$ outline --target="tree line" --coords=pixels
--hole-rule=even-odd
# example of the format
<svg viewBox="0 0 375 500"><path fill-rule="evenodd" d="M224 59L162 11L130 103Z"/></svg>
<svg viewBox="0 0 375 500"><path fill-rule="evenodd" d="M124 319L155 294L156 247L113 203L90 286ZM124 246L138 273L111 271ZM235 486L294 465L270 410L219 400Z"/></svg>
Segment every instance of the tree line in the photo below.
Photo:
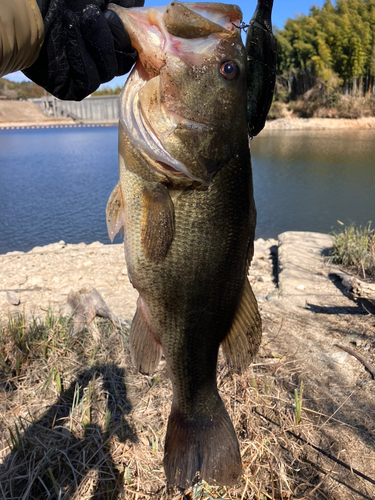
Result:
<svg viewBox="0 0 375 500"><path fill-rule="evenodd" d="M51 95L41 87L31 81L15 82L9 80L5 78L0 78L0 99L20 100L18 99L26 100L32 98L39 98L46 95L49 96ZM122 88L117 85L114 89L107 86L103 86L92 94L98 96L115 95L120 94Z"/></svg>
<svg viewBox="0 0 375 500"><path fill-rule="evenodd" d="M325 86L327 94L339 91L344 94L361 95L373 95L375 91L375 0L337 0L334 6L330 0L326 0L322 8L315 6L311 7L309 15L301 15L294 19L288 19L282 30L276 29L275 34L278 42L277 61L277 72L279 85L291 98L295 98L311 89L318 83Z"/></svg>
<svg viewBox="0 0 375 500"><path fill-rule="evenodd" d="M14 82L9 80L5 78L0 78L0 99L8 99L15 100L19 99L26 100L30 98L38 98L44 95L49 95L43 88L39 86L32 82L25 81L21 82Z"/></svg>

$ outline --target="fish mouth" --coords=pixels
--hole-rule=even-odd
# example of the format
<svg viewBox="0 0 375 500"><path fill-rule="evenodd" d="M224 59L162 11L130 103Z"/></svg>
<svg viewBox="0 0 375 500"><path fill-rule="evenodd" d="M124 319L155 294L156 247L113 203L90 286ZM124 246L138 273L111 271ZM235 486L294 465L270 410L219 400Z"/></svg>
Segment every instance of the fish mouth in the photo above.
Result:
<svg viewBox="0 0 375 500"><path fill-rule="evenodd" d="M188 152L189 157L185 164L183 160L186 156L186 147L184 154L176 145L174 134L180 135L180 130L192 130L195 135L203 133L208 128L212 128L212 124L206 123L202 115L198 121L191 121L192 116L183 117L184 111L181 107L174 108L169 104L165 107L163 103L164 91L160 85L161 71L164 75L168 68L168 57L179 58L190 67L197 67L197 59L204 63L212 54L224 35L233 38L234 32L240 32L234 25L242 20L242 14L239 8L233 5L194 3L185 3L174 1L167 6L152 8L141 8L125 9L111 3L107 7L114 10L121 18L131 39L132 45L138 52L138 60L129 77L120 98L120 121L129 140L140 154L155 168L168 177L187 178L205 186L209 185L216 172L212 172L190 148ZM194 52L190 47L194 39ZM168 150L173 151L173 156Z"/></svg>
<svg viewBox="0 0 375 500"><path fill-rule="evenodd" d="M139 60L134 67L122 92L120 99L120 121L130 141L146 160L150 163L161 173L178 177L185 176L204 185L208 185L207 181L193 175L188 169L185 164L172 156L165 147L162 140L154 129L143 107L139 96L141 91L152 78L148 74ZM165 134L173 134L179 123L186 122L181 116L174 114L170 128ZM201 128L205 128L205 124L194 124Z"/></svg>

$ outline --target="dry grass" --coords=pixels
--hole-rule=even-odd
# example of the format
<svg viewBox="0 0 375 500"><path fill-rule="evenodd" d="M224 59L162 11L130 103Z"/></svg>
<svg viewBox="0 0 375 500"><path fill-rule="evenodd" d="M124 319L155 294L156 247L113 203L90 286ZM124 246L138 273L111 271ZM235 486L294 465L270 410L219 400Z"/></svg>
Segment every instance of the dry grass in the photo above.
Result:
<svg viewBox="0 0 375 500"><path fill-rule="evenodd" d="M371 221L365 227L358 226L353 223L347 226L338 221L342 227L340 231L332 233L334 238L331 258L335 263L340 264L349 269L353 269L364 278L375 276L375 229L371 229Z"/></svg>
<svg viewBox="0 0 375 500"><path fill-rule="evenodd" d="M328 93L326 85L323 81L320 81L304 94L297 97L296 100L289 100L285 87L276 84L275 98L273 102L269 113L267 119L272 120L292 115L296 117L307 118L314 118L357 119L375 116L375 98L369 94L365 96L353 95L355 96L345 95L338 92L334 92Z"/></svg>
<svg viewBox="0 0 375 500"><path fill-rule="evenodd" d="M177 500L230 499L246 500L287 499L332 499L357 498L343 495L342 478L339 465L320 454L303 441L293 437L292 433L319 447L327 444L321 429L328 417L308 408L304 400L300 375L303 369L295 360L278 358L264 347L254 365L241 376L230 374L220 357L218 372L219 389L237 431L243 460L243 475L237 488L223 488L200 482L186 492L168 488L162 467L164 441L171 399L171 387L162 362L154 378L142 376L132 368L128 354L128 331L115 329L108 321L97 321L96 328L101 334L98 342L88 330L72 338L70 318L55 316L49 311L44 322L25 323L24 317L13 320L0 331L0 385L1 437L0 496L6 500L31 499L131 499Z"/></svg>

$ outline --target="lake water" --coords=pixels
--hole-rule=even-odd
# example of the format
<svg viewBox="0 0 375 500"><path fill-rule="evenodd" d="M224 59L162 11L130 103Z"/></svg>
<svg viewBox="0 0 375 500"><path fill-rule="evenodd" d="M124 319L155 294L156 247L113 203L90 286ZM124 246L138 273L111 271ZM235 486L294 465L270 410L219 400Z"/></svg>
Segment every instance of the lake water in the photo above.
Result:
<svg viewBox="0 0 375 500"><path fill-rule="evenodd" d="M375 228L375 130L336 130L314 131L264 131L252 141L252 153L255 197L258 214L258 237L272 237L286 230L313 231L328 233L338 229L337 219L346 224L353 222L363 225L372 220Z"/></svg>
<svg viewBox="0 0 375 500"><path fill-rule="evenodd" d="M93 128L66 128L19 130L0 130L0 253L16 250L26 251L36 246L63 240L68 243L100 241L110 243L106 232L105 207L109 196L118 179L117 150L117 127L97 127ZM265 131L251 142L255 193L258 214L257 237L275 237L285 230L298 230L328 232L337 227L337 218L345 223L352 221L365 225L370 219L375 223L375 130L354 131ZM121 238L117 236L115 242L120 242Z"/></svg>

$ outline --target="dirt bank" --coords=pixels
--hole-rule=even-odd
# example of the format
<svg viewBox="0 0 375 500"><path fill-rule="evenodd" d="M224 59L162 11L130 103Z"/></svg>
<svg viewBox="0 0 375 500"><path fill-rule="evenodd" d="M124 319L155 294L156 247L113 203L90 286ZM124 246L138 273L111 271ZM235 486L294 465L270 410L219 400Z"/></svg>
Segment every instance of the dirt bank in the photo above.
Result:
<svg viewBox="0 0 375 500"><path fill-rule="evenodd" d="M11 100L7 101L0 101L0 128L5 128L21 126L23 127L38 126L53 125L74 124L73 119L63 118L53 118L45 116L39 107L34 104L34 103L26 101L13 101Z"/></svg>

